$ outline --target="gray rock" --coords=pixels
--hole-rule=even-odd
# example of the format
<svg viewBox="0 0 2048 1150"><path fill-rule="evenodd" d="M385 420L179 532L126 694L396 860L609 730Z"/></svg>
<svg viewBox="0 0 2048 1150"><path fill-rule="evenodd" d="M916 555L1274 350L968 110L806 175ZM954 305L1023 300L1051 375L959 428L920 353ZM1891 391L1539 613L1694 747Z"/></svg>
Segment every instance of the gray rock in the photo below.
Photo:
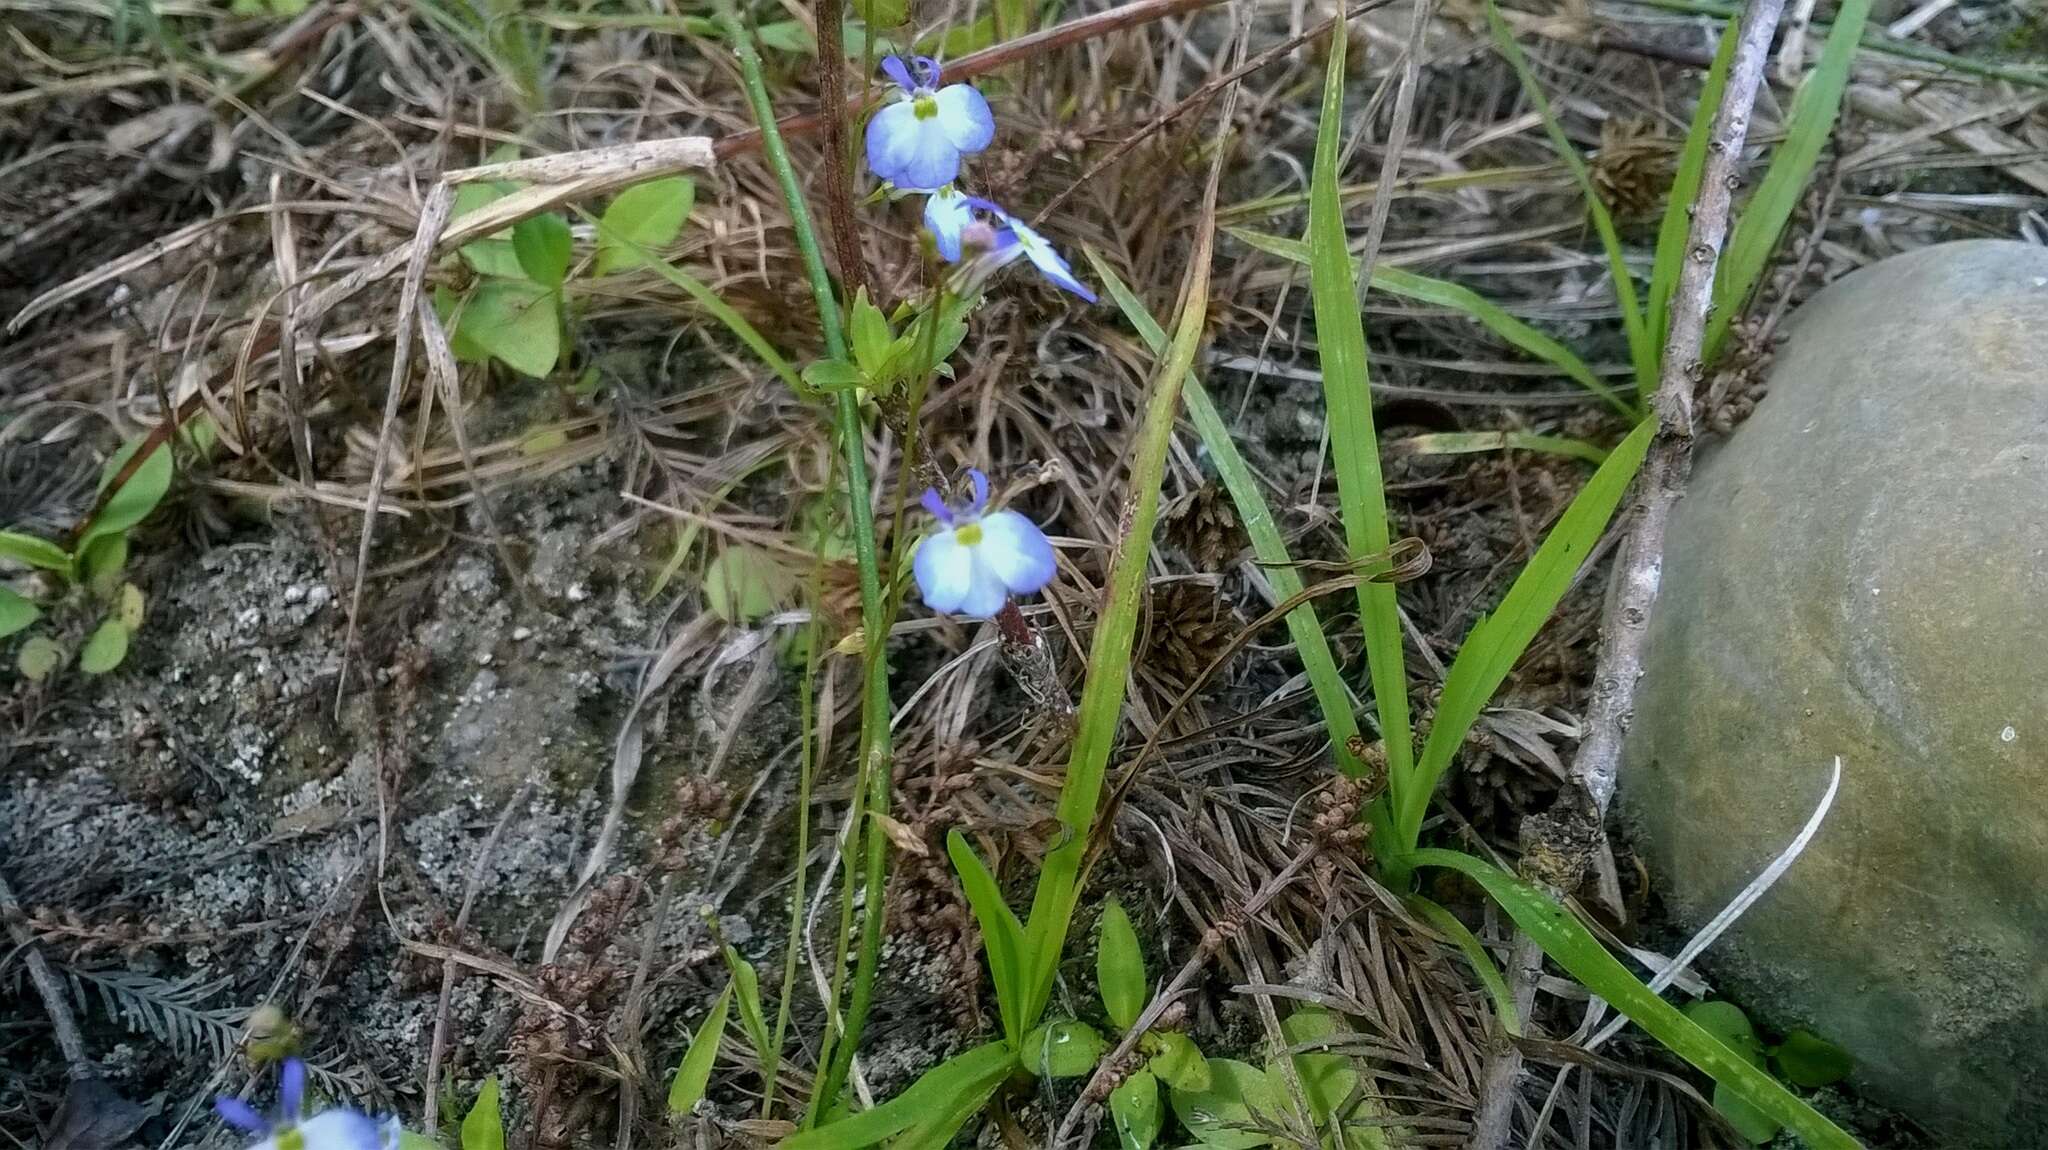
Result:
<svg viewBox="0 0 2048 1150"><path fill-rule="evenodd" d="M1704 922L1785 847L1816 806L1837 755L1845 766L1839 798L1809 851L1711 955L1720 990L1775 1027L1806 1026L1852 1051L1860 1087L1942 1132L1945 1146L2048 1147L2048 534L2048 249L2006 242L1949 243L1883 261L1827 289L1801 310L1773 368L1769 396L1721 449L1703 460L1669 531L1666 573L1622 777L1622 807L1677 919L1688 928Z"/></svg>

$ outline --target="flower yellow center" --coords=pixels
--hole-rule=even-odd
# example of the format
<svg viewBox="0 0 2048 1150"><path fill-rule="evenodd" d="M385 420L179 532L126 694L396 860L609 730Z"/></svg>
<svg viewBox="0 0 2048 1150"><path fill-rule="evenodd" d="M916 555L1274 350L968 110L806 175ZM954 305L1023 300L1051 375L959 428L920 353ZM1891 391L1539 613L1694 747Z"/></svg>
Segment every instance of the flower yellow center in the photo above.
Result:
<svg viewBox="0 0 2048 1150"><path fill-rule="evenodd" d="M983 530L979 523L968 523L955 528L955 541L962 545L971 547L979 544L983 538Z"/></svg>
<svg viewBox="0 0 2048 1150"><path fill-rule="evenodd" d="M275 1137L278 1150L305 1150L306 1139L302 1131L295 1127L278 1132Z"/></svg>
<svg viewBox="0 0 2048 1150"><path fill-rule="evenodd" d="M935 98L930 95L919 95L913 101L913 108L914 116L920 120L928 120L938 115L938 106Z"/></svg>

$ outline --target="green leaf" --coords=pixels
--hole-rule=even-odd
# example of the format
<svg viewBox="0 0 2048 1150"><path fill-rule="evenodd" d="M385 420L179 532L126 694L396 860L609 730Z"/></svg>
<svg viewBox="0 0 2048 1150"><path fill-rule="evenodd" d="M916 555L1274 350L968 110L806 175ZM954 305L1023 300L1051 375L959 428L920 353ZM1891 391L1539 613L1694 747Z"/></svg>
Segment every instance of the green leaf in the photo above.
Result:
<svg viewBox="0 0 2048 1150"><path fill-rule="evenodd" d="M1003 897L999 885L957 829L948 830L947 849L979 926L997 996L1005 1035L1013 1044L1020 1041L1027 1022L1023 1015L1025 983L1030 967L1024 928Z"/></svg>
<svg viewBox="0 0 2048 1150"><path fill-rule="evenodd" d="M1476 858L1451 850L1427 848L1414 851L1406 860L1413 866L1439 866L1455 870L1480 884L1551 959L1594 994L1612 1005L1672 1052L1805 1140L1810 1150L1861 1150L1859 1143L1770 1076L1659 997L1611 956L1587 928L1541 889Z"/></svg>
<svg viewBox="0 0 2048 1150"><path fill-rule="evenodd" d="M1597 465L1604 461L1608 453L1595 445L1579 439L1539 435L1515 431L1421 433L1396 442L1393 448L1421 455L1451 455L1515 449L1576 458Z"/></svg>
<svg viewBox="0 0 2048 1150"><path fill-rule="evenodd" d="M1101 934L1097 960L1098 993L1110 1019L1119 1029L1128 1030L1136 1021L1150 996L1140 944L1128 915L1117 900L1110 899L1101 919Z"/></svg>
<svg viewBox="0 0 2048 1150"><path fill-rule="evenodd" d="M1164 1110L1160 1095L1161 1088L1158 1081L1148 1070L1140 1069L1133 1073L1111 1093L1108 1102L1109 1108L1122 1150L1150 1150L1162 1127Z"/></svg>
<svg viewBox="0 0 2048 1150"><path fill-rule="evenodd" d="M1646 401L1657 386L1657 349L1651 345L1635 287L1627 267L1623 247L1607 208L1596 193L1587 166L1558 121L1541 86L1499 12L1494 0L1486 0L1486 16L1495 44L1517 74L1521 86L1538 113L1554 149L1578 183L1607 256L1637 380L1639 396Z"/></svg>
<svg viewBox="0 0 2048 1150"><path fill-rule="evenodd" d="M124 532L99 537L81 552L81 575L84 581L95 594L105 598L118 586L116 582L126 564L130 550L128 537Z"/></svg>
<svg viewBox="0 0 2048 1150"><path fill-rule="evenodd" d="M769 1057L773 1046L760 993L758 977L754 966L739 954L728 944L723 949L725 959L732 973L735 992L740 1009L741 1021L758 1056L764 1060Z"/></svg>
<svg viewBox="0 0 2048 1150"><path fill-rule="evenodd" d="M882 1141L936 1117L948 1117L971 1105L959 1122L964 1122L1018 1066L1014 1052L1004 1042L991 1042L954 1057L930 1070L896 1097L878 1106L791 1136L778 1144L778 1150L856 1150Z"/></svg>
<svg viewBox="0 0 2048 1150"><path fill-rule="evenodd" d="M1281 1110L1270 1080L1262 1069L1237 1060L1209 1059L1211 1085L1204 1091L1171 1090L1172 1107L1179 1120L1201 1143L1216 1150L1244 1150L1268 1144L1267 1135L1247 1128L1255 1114L1268 1121Z"/></svg>
<svg viewBox="0 0 2048 1150"><path fill-rule="evenodd" d="M1367 349L1345 230L1339 181L1342 159L1347 28L1332 26L1310 190L1308 238L1312 300L1326 406L1327 431L1338 477L1338 491L1349 557L1356 561L1388 552L1390 533L1370 392ZM1357 588L1369 672L1389 774L1390 799L1397 803L1416 787L1403 634L1393 584L1368 580Z"/></svg>
<svg viewBox="0 0 2048 1150"><path fill-rule="evenodd" d="M723 621L736 624L751 623L782 608L794 587L790 573L765 551L745 544L735 544L725 548L711 562L704 573L703 588L706 606Z"/></svg>
<svg viewBox="0 0 2048 1150"><path fill-rule="evenodd" d="M578 214L597 228L601 245L610 244L623 255L628 253L662 278L687 294L745 344L794 391L802 392L803 388L797 372L779 352L743 317L708 286L642 246L633 243L603 221L577 209Z"/></svg>
<svg viewBox="0 0 2048 1150"><path fill-rule="evenodd" d="M140 629L146 614L146 599L142 591L134 583L124 583L119 588L115 603L114 618L131 633Z"/></svg>
<svg viewBox="0 0 2048 1150"><path fill-rule="evenodd" d="M1058 1079L1077 1077L1091 1072L1107 1048L1104 1040L1092 1026L1077 1020L1058 1020L1041 1024L1027 1035L1019 1050L1019 1063L1028 1071L1038 1076Z"/></svg>
<svg viewBox="0 0 2048 1150"><path fill-rule="evenodd" d="M660 249L674 242L694 205L694 182L681 176L650 181L624 190L608 205L603 214L595 271L602 276L619 269L637 267L643 262L636 248Z"/></svg>
<svg viewBox="0 0 2048 1150"><path fill-rule="evenodd" d="M1239 517L1278 600L1287 601L1301 594L1305 586L1257 479L1232 440L1227 425L1198 377L1191 372L1183 387L1187 411L1238 510ZM1359 733L1351 699L1313 605L1303 604L1286 615L1288 630L1330 732L1339 769L1349 777L1361 776L1365 769L1349 748ZM1143 304L1092 247L1084 250L1093 268L1130 323L1155 355L1164 355L1168 346L1167 335Z"/></svg>
<svg viewBox="0 0 2048 1150"><path fill-rule="evenodd" d="M1415 845L1431 794L1477 717L1568 590L1574 574L1605 529L1644 456L1656 430L1655 420L1645 420L1613 451L1564 512L1492 615L1482 618L1466 637L1448 674L1433 724L1418 765L1413 785L1393 796L1395 837L1389 848L1402 854Z"/></svg>
<svg viewBox="0 0 2048 1150"><path fill-rule="evenodd" d="M691 1113L704 1095L725 1030L734 987L729 982L695 1033L679 1065L668 1096L668 1110L671 1115L679 1116Z"/></svg>
<svg viewBox="0 0 2048 1150"><path fill-rule="evenodd" d="M522 374L542 379L553 371L559 356L561 335L557 292L551 287L524 280L491 279L479 283L462 310L456 335L484 356L495 357Z"/></svg>
<svg viewBox="0 0 2048 1150"><path fill-rule="evenodd" d="M870 301L863 287L858 291L850 312L848 330L854 361L867 376L879 382L883 382L896 338L885 315Z"/></svg>
<svg viewBox="0 0 2048 1150"><path fill-rule="evenodd" d="M1737 25L1731 21L1723 25L1717 49L1696 103L1696 110L1685 138L1659 230L1649 292L1647 329L1661 359L1668 335L1670 302L1685 258L1693 206L1702 177L1714 117L1720 103L1733 53L1739 38Z"/></svg>
<svg viewBox="0 0 2048 1150"><path fill-rule="evenodd" d="M909 13L909 0L854 0L852 7L864 23L873 28L894 28L904 23Z"/></svg>
<svg viewBox="0 0 2048 1150"><path fill-rule="evenodd" d="M782 20L757 25L755 35L759 43L765 47L793 54L815 54L816 42L809 29L804 23L794 20Z"/></svg>
<svg viewBox="0 0 2048 1150"><path fill-rule="evenodd" d="M1814 1088L1830 1085L1847 1077L1853 1069L1853 1060L1847 1051L1803 1029L1794 1029L1787 1034L1783 1042L1770 1052L1781 1076L1792 1083L1805 1087Z"/></svg>
<svg viewBox="0 0 2048 1150"><path fill-rule="evenodd" d="M1369 283L1373 289L1458 311L1489 329L1508 343L1550 364L1628 417L1636 411L1593 373L1581 358L1563 344L1518 319L1479 294L1457 283L1427 277L1380 263L1374 269ZM1231 229L1231 234L1256 249L1305 265L1310 263L1310 249L1305 242L1246 229ZM1356 276L1357 260L1351 260L1352 274Z"/></svg>
<svg viewBox="0 0 2048 1150"><path fill-rule="evenodd" d="M513 250L521 268L527 278L551 288L559 288L564 282L573 254L573 238L567 223L559 216L548 213L522 220L514 226L512 237Z"/></svg>
<svg viewBox="0 0 2048 1150"><path fill-rule="evenodd" d="M1141 1047L1150 1053L1147 1069L1172 1089L1193 1092L1207 1091L1211 1082L1210 1065L1191 1038L1179 1031L1150 1031L1141 1039Z"/></svg>
<svg viewBox="0 0 2048 1150"><path fill-rule="evenodd" d="M23 643L17 655L17 667L23 676L31 681L40 682L62 666L65 660L65 650L49 636L38 635L30 638Z"/></svg>
<svg viewBox="0 0 2048 1150"><path fill-rule="evenodd" d="M1347 1055L1325 1052L1295 1054L1292 1061L1317 1124L1326 1124L1357 1088L1358 1076L1351 1059ZM1330 1039L1347 1032L1333 1013L1316 1007L1302 1007L1281 1022L1282 1033L1291 1045Z"/></svg>
<svg viewBox="0 0 2048 1150"><path fill-rule="evenodd" d="M814 390L828 394L869 386L869 378L858 366L843 360L827 359L815 362L805 368L802 374L803 382Z"/></svg>
<svg viewBox="0 0 2048 1150"><path fill-rule="evenodd" d="M1819 59L1797 90L1785 125L1785 137L1756 191L1740 213L1719 264L1701 362L1713 363L1731 322L1738 316L1766 269L1784 227L1799 204L1821 152L1833 130L1872 0L1842 0Z"/></svg>
<svg viewBox="0 0 2048 1150"><path fill-rule="evenodd" d="M1766 1068L1764 1048L1746 1015L1734 1004L1718 1001L1703 1001L1690 1004L1683 1011L1685 1016L1759 1070ZM1725 1085L1716 1082L1711 1103L1750 1144L1761 1144L1774 1138L1782 1125Z"/></svg>
<svg viewBox="0 0 2048 1150"><path fill-rule="evenodd" d="M502 231L494 236L465 245L460 251L461 258L478 274L483 276L516 279L524 278L525 274L507 233ZM516 185L505 183L467 183L458 187L451 210L451 220L478 209L516 190Z"/></svg>
<svg viewBox="0 0 2048 1150"><path fill-rule="evenodd" d="M407 1130L400 1130L398 1150L441 1150L440 1144L432 1139L418 1133Z"/></svg>
<svg viewBox="0 0 2048 1150"><path fill-rule="evenodd" d="M0 587L0 638L5 638L21 631L35 622L41 615L40 609L29 599L5 587Z"/></svg>
<svg viewBox="0 0 2048 1150"><path fill-rule="evenodd" d="M1491 999L1503 1030L1509 1035L1518 1037L1522 1034L1518 1012L1511 992L1500 969L1482 943L1464 923L1444 907L1420 895L1410 894L1403 900L1408 909L1433 928L1449 937L1464 955Z"/></svg>
<svg viewBox="0 0 2048 1150"><path fill-rule="evenodd" d="M88 639L80 655L80 669L88 674L104 674L117 668L126 657L131 632L116 619L108 619L101 624Z"/></svg>
<svg viewBox="0 0 2048 1150"><path fill-rule="evenodd" d="M10 531L0 531L0 558L12 559L36 568L68 572L71 566L71 556L59 546L37 537Z"/></svg>
<svg viewBox="0 0 2048 1150"><path fill-rule="evenodd" d="M501 1106L500 1087L497 1077L493 1075L484 1080L475 1102L462 1120L460 1132L461 1150L504 1150L505 1140Z"/></svg>
<svg viewBox="0 0 2048 1150"><path fill-rule="evenodd" d="M127 531L141 522L152 512L168 491L173 475L172 452L167 444L159 444L100 509L80 538L77 552L85 553L97 539ZM100 489L104 492L147 438L137 437L110 458L103 471Z"/></svg>

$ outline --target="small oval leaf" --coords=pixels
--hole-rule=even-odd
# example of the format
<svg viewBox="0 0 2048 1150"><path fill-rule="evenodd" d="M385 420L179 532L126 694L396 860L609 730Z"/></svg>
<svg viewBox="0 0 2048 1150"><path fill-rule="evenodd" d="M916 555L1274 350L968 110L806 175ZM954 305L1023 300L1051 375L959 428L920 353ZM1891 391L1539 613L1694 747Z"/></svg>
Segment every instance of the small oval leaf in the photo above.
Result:
<svg viewBox="0 0 2048 1150"><path fill-rule="evenodd" d="M1152 1055L1146 1068L1175 1091L1205 1092L1211 1085L1211 1073L1208 1062L1194 1042L1183 1033L1172 1031L1150 1031L1145 1037L1141 1046Z"/></svg>
<svg viewBox="0 0 2048 1150"><path fill-rule="evenodd" d="M1061 1020L1042 1024L1027 1035L1020 1051L1019 1060L1026 1070L1042 1077L1071 1078L1090 1073L1105 1051L1105 1042L1092 1026L1077 1020Z"/></svg>
<svg viewBox="0 0 2048 1150"><path fill-rule="evenodd" d="M1111 899L1103 912L1097 963L1098 992L1110 1019L1120 1029L1128 1031L1136 1021L1148 998L1148 987L1140 944L1130 920L1118 901Z"/></svg>
<svg viewBox="0 0 2048 1150"><path fill-rule="evenodd" d="M1208 1064L1211 1080L1209 1089L1198 1091L1172 1090L1172 1106L1178 1118L1199 1141L1215 1150L1247 1150L1268 1144L1268 1135L1249 1127L1255 1114L1267 1119L1278 1110L1270 1079L1262 1069L1237 1060L1209 1059Z"/></svg>
<svg viewBox="0 0 2048 1150"><path fill-rule="evenodd" d="M120 665L127 654L130 632L118 619L108 619L101 624L87 641L80 655L80 669L89 674L102 674L112 671Z"/></svg>
<svg viewBox="0 0 2048 1150"><path fill-rule="evenodd" d="M10 636L33 624L41 613L39 608L27 598L4 587L0 587L0 639Z"/></svg>
<svg viewBox="0 0 2048 1150"><path fill-rule="evenodd" d="M1803 1029L1794 1029L1787 1034L1783 1043L1771 1052L1782 1077L1795 1084L1811 1088L1829 1085L1846 1078L1853 1069L1853 1060L1847 1051Z"/></svg>
<svg viewBox="0 0 2048 1150"><path fill-rule="evenodd" d="M504 1150L505 1140L499 1082L494 1074L484 1080L475 1102L463 1119L460 1132L461 1150Z"/></svg>
<svg viewBox="0 0 2048 1150"><path fill-rule="evenodd" d="M68 570L71 560L69 554L60 547L46 540L18 532L0 531L0 558L13 559L34 567L62 571Z"/></svg>
<svg viewBox="0 0 2048 1150"><path fill-rule="evenodd" d="M139 630L146 616L146 599L143 592L133 583L124 583L120 587L116 601L114 617L131 633Z"/></svg>
<svg viewBox="0 0 2048 1150"><path fill-rule="evenodd" d="M22 675L31 681L40 682L56 671L63 663L65 656L63 648L47 636L35 636L24 642L17 656L17 666Z"/></svg>
<svg viewBox="0 0 2048 1150"><path fill-rule="evenodd" d="M1148 1070L1140 1069L1132 1074L1111 1093L1109 1106L1122 1150L1149 1150L1156 1139L1163 1124L1163 1109L1158 1081Z"/></svg>
<svg viewBox="0 0 2048 1150"><path fill-rule="evenodd" d="M512 245L521 270L533 281L552 288L560 287L564 281L573 253L573 238L569 226L562 217L549 213L523 220L513 228Z"/></svg>
<svg viewBox="0 0 2048 1150"><path fill-rule="evenodd" d="M730 982L717 1000L695 1034L680 1063L668 1097L668 1108L671 1115L677 1116L690 1114L704 1095L726 1025L733 991Z"/></svg>

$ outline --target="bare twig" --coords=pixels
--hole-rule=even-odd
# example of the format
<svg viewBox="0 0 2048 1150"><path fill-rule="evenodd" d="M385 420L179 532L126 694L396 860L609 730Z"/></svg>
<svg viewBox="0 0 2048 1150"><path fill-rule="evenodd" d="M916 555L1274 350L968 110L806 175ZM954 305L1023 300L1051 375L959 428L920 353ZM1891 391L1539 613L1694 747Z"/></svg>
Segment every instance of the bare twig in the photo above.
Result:
<svg viewBox="0 0 2048 1150"><path fill-rule="evenodd" d="M4 917L8 932L18 948L47 1013L60 1051L74 1080L91 1077L94 1073L81 1036L65 995L65 988L42 954L19 903L4 877L0 875L0 917Z"/></svg>
<svg viewBox="0 0 2048 1150"><path fill-rule="evenodd" d="M1669 310L1670 324L1653 411L1659 426L1636 483L1634 526L1622 558L1618 592L1607 614L1586 725L1588 732L1572 762L1570 776L1600 816L1605 814L1616 784L1622 738L1632 714L1649 618L1660 590L1665 529L1690 471L1693 441L1693 392L1703 373L1702 346L1719 255L1728 230L1739 159L1783 0L1751 0L1711 131L1700 186L1692 208L1685 254Z"/></svg>

